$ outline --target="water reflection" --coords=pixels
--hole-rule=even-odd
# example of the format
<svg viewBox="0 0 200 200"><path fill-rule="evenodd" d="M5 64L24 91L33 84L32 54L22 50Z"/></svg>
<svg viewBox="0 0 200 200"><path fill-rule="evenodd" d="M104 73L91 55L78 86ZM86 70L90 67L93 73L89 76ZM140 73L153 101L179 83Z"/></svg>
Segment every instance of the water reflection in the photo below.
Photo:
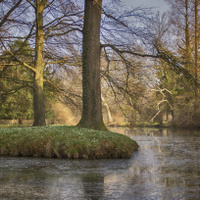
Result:
<svg viewBox="0 0 200 200"><path fill-rule="evenodd" d="M85 199L97 200L101 199L104 195L104 176L100 174L96 173L87 173L89 174L84 174L82 177L83 188L84 188Z"/></svg>
<svg viewBox="0 0 200 200"><path fill-rule="evenodd" d="M200 132L196 131L175 131L164 129L119 129L118 127L117 131L127 135L137 141L140 146L140 150L133 154L132 158L128 160L98 160L94 161L80 160L39 159L21 158L12 158L0 157L0 199L7 200L20 199L89 199L93 200L110 199L124 199L128 200L136 199L140 200L151 199L162 200L177 199L186 200L190 199L194 200L200 199L200 165L199 161L200 149Z"/></svg>

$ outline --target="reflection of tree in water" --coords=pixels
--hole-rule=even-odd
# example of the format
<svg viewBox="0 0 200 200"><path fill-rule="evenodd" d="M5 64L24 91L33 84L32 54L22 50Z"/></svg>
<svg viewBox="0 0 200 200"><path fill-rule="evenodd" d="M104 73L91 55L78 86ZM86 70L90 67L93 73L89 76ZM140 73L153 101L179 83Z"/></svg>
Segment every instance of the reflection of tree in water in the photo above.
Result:
<svg viewBox="0 0 200 200"><path fill-rule="evenodd" d="M82 178L82 182L85 195L85 198L88 200L101 200L104 195L104 176L103 174L95 173L87 173L89 174L85 174L80 178Z"/></svg>
<svg viewBox="0 0 200 200"><path fill-rule="evenodd" d="M113 174L105 177L105 194L108 191L118 191L118 195L124 199L132 195L136 199L147 199L149 196L152 199L179 199L183 196L183 199L199 199L199 188L200 184L199 180L199 157L200 147L199 132L185 130L163 129L144 128L142 129L124 129L123 133L136 140L140 144L140 149L137 153L137 156L131 166L126 172L127 176L123 173L119 174ZM120 185L112 184L111 180L115 183L120 183ZM119 189L121 186L121 194Z"/></svg>
<svg viewBox="0 0 200 200"><path fill-rule="evenodd" d="M8 170L4 170L4 172L2 176L1 175L0 190L0 196L1 198L16 199L16 200L21 199L26 199L43 198L44 194L45 188L47 184L48 175L45 173L41 173L39 168L37 169L28 169Z"/></svg>

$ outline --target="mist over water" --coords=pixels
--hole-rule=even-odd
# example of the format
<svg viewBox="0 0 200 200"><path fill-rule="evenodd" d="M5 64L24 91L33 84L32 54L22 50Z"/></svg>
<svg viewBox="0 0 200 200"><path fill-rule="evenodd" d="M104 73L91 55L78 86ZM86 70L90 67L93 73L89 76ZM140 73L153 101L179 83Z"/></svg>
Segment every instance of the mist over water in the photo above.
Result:
<svg viewBox="0 0 200 200"><path fill-rule="evenodd" d="M139 151L133 154L132 159L110 160L73 160L51 159L17 158L0 157L0 199L5 200L20 199L74 199L109 199L130 200L134 199L143 200L151 199L162 200L176 199L187 200L189 199L196 200L200 199L200 131L187 131L183 130L175 131L163 129L126 129L114 128L111 130L125 134L138 142L140 146Z"/></svg>

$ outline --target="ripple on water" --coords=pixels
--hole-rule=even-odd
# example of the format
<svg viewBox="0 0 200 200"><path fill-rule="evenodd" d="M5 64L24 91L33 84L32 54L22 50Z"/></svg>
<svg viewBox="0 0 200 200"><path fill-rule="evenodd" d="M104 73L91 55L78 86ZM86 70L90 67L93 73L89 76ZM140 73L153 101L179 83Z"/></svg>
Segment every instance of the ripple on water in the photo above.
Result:
<svg viewBox="0 0 200 200"><path fill-rule="evenodd" d="M199 165L200 145L200 132L186 131L174 131L159 129L139 129L130 130L118 129L119 131L124 132L139 143L140 147L139 151L133 154L132 159L112 160L73 160L51 159L19 158L12 158L0 157L0 199L7 200L20 199L63 199L102 199L151 200L168 200L174 199L187 200L189 199L196 200L200 199L200 169Z"/></svg>

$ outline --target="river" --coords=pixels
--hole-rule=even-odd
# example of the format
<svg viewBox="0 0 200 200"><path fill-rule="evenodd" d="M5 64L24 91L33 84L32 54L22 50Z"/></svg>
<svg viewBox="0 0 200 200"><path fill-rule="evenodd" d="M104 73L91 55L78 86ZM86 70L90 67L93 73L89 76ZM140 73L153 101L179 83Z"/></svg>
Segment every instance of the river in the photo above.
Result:
<svg viewBox="0 0 200 200"><path fill-rule="evenodd" d="M200 131L178 130L156 129L134 129L112 128L112 131L120 132L127 135L137 141L140 146L139 151L133 154L131 159L109 160L74 160L52 159L20 158L0 157L0 200L26 200L30 199L45 200L117 200L200 200Z"/></svg>

